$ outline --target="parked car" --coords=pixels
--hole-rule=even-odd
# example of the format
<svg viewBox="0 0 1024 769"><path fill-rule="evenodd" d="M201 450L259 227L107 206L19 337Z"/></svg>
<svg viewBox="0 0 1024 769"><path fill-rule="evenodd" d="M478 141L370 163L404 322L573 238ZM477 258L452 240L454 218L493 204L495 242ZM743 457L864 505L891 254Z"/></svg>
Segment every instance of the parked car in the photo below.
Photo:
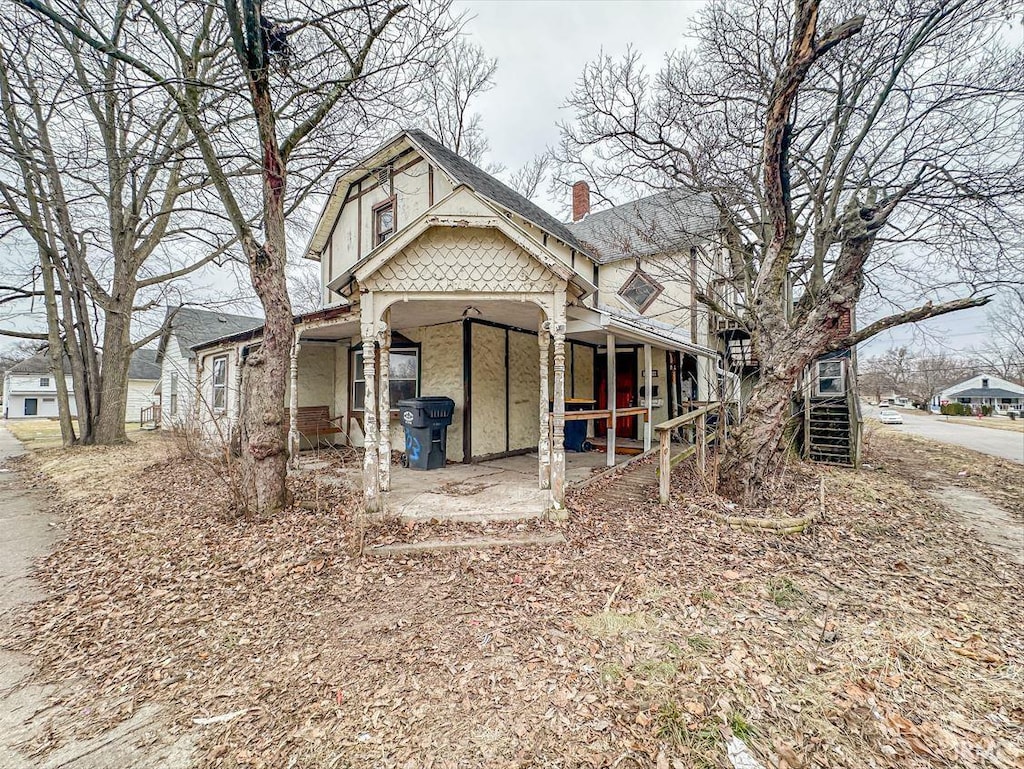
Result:
<svg viewBox="0 0 1024 769"><path fill-rule="evenodd" d="M879 413L879 421L883 424L896 424L903 425L903 418L898 412L883 409Z"/></svg>

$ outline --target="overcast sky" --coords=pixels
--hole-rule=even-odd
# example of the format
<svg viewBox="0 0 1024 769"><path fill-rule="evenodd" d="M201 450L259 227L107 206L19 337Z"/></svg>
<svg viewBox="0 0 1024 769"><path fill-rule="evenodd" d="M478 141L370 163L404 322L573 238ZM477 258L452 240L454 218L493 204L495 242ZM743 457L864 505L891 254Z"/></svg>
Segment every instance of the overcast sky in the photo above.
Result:
<svg viewBox="0 0 1024 769"><path fill-rule="evenodd" d="M487 160L514 170L558 141L558 123L571 117L563 106L585 64L601 54L621 55L630 45L638 51L652 70L658 67L667 52L687 44L688 27L704 0L580 0L572 3L555 0L456 0L456 7L468 15L466 31L491 56L499 58L495 87L476 102L492 149ZM909 326L878 336L861 349L869 356L899 344L944 344L953 350L964 351L984 343L985 311L973 310L922 324L919 330ZM556 214L562 202L541 198L536 201ZM861 324L872 319L862 312Z"/></svg>
<svg viewBox="0 0 1024 769"><path fill-rule="evenodd" d="M578 2L557 2L553 0L458 0L457 7L471 15L465 30L491 56L499 58L495 87L476 102L492 149L488 160L515 169L558 141L558 123L571 117L563 106L585 64L604 53L619 55L631 46L641 54L649 68L657 68L668 51L687 45L690 22L704 3L700 0L589 0ZM943 345L960 352L984 344L985 309L967 311L883 333L861 347L862 354L870 356L899 345L939 347ZM535 201L557 214L561 202L542 198ZM861 324L872 318L860 317Z"/></svg>

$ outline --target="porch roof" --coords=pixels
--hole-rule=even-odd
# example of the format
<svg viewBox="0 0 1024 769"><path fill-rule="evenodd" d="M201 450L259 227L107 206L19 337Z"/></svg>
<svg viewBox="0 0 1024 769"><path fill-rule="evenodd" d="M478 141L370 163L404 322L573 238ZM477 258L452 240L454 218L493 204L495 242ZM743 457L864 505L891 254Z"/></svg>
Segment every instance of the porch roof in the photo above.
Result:
<svg viewBox="0 0 1024 769"><path fill-rule="evenodd" d="M714 359L719 357L718 351L695 343L673 327L650 318L626 313L601 305L595 310L583 307L570 307L568 311L569 321L567 331L569 335L577 338L595 334L604 335L611 333L639 342L652 344L658 347L685 352L693 355ZM593 341L604 344L603 336Z"/></svg>

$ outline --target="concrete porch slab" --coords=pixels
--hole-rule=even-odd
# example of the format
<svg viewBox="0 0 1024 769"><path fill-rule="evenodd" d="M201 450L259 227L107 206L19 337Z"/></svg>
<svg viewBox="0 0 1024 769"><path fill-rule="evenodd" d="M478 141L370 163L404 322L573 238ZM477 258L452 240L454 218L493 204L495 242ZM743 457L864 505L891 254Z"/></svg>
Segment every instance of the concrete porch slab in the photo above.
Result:
<svg viewBox="0 0 1024 769"><path fill-rule="evenodd" d="M520 520L542 517L549 510L549 491L538 488L538 454L527 454L471 464L452 464L433 471L418 471L396 466L392 468L391 491L385 495L386 513L407 522L422 522L434 519L447 521L478 522ZM605 467L606 455L600 452L566 453L566 482L571 483L587 478L594 470Z"/></svg>

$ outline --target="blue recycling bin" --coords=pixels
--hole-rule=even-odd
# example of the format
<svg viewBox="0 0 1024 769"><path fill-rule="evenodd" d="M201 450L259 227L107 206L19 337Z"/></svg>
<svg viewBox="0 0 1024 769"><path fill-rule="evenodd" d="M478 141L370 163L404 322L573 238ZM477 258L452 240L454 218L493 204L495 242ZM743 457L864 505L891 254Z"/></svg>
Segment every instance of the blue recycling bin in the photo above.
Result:
<svg viewBox="0 0 1024 769"><path fill-rule="evenodd" d="M451 398L443 396L424 396L415 398L400 400L397 405L400 421L405 431L405 465L414 470L429 470L443 468L446 462L446 448L447 428L451 423L455 404Z"/></svg>

